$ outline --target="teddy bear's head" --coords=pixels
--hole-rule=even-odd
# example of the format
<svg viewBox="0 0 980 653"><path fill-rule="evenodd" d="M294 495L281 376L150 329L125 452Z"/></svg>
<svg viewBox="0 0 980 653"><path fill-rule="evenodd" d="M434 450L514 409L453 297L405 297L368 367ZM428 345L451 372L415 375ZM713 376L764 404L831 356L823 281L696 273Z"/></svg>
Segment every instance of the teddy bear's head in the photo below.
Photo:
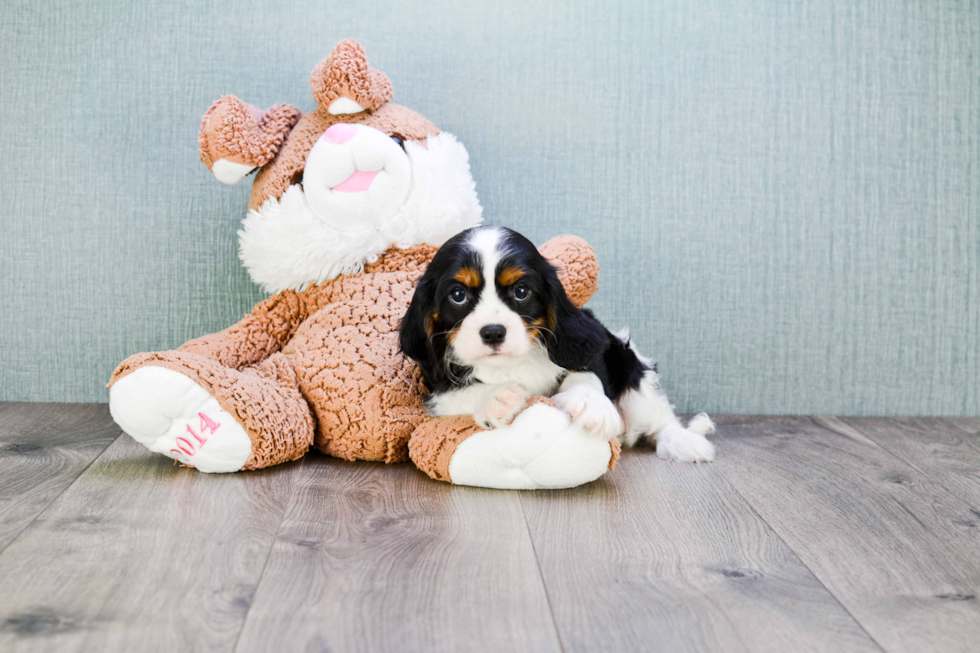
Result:
<svg viewBox="0 0 980 653"><path fill-rule="evenodd" d="M341 42L314 70L310 81L318 108L304 115L292 105L276 105L264 112L232 96L224 96L209 109L202 121L199 142L201 159L221 182L236 183L257 168L248 214L239 233L241 257L253 279L270 292L304 287L344 273L356 272L390 246L407 247L425 243L437 246L458 232L481 223L481 209L469 168L467 151L451 134L441 131L420 114L389 102L394 92L386 75L370 68L361 45L350 39Z"/></svg>

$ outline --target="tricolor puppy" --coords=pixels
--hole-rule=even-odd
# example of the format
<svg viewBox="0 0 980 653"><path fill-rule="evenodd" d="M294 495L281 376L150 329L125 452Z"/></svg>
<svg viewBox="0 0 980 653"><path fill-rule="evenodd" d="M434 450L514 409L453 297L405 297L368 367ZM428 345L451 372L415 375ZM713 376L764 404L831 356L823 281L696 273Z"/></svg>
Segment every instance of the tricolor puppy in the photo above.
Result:
<svg viewBox="0 0 980 653"><path fill-rule="evenodd" d="M486 428L508 425L533 393L551 397L585 430L632 446L641 436L655 442L659 457L692 462L712 461L715 448L704 436L713 430L711 419L701 413L686 428L679 423L650 363L632 349L626 336L613 335L586 309L577 309L567 297L555 270L528 239L508 229L485 226L466 230L446 242L436 254L419 283L401 327L400 339L402 351L418 363L431 393L427 400L430 412L437 416L468 414Z"/></svg>

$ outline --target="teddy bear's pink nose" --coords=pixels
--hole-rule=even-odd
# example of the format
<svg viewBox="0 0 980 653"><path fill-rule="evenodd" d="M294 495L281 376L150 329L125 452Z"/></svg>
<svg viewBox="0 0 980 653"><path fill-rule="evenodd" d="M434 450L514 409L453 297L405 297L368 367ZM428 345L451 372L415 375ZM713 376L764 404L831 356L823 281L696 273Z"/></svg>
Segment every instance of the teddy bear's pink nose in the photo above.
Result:
<svg viewBox="0 0 980 653"><path fill-rule="evenodd" d="M337 123L328 128L323 135L328 142L339 145L345 143L353 138L356 132L356 126L344 123Z"/></svg>

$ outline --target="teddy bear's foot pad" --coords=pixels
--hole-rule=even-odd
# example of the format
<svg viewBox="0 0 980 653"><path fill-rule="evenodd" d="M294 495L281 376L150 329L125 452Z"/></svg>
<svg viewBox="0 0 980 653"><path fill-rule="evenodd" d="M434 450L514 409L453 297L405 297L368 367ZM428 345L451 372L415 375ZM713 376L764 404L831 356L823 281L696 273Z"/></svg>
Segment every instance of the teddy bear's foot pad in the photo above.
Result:
<svg viewBox="0 0 980 653"><path fill-rule="evenodd" d="M144 366L117 381L110 390L110 411L114 420L129 435L152 451L165 455L202 472L231 472L241 470L251 454L251 439L232 415L225 411L207 391L184 374L164 367Z"/></svg>

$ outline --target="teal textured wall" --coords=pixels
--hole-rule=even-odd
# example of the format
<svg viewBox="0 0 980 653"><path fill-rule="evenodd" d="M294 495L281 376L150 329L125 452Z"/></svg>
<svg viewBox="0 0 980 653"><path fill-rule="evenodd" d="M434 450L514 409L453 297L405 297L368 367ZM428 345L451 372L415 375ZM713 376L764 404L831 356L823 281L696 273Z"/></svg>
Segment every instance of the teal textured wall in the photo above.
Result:
<svg viewBox="0 0 980 653"><path fill-rule="evenodd" d="M82 2L5 2L0 10L0 131L3 208L0 218L0 400L106 401L104 384L116 363L132 352L168 348L234 322L261 297L236 260L236 229L247 204L249 182L229 189L215 181L196 157L198 121L212 101L229 92L263 108L284 100L310 110L309 72L339 39L352 35L364 44L371 62L393 80L397 102L418 110L467 144L488 222L513 226L539 242L561 232L578 232L596 245L603 268L594 308L611 328L629 324L641 348L658 359L667 389L680 409L738 413L979 414L980 401L980 7L977 3L814 0L803 2L425 2Z"/></svg>

